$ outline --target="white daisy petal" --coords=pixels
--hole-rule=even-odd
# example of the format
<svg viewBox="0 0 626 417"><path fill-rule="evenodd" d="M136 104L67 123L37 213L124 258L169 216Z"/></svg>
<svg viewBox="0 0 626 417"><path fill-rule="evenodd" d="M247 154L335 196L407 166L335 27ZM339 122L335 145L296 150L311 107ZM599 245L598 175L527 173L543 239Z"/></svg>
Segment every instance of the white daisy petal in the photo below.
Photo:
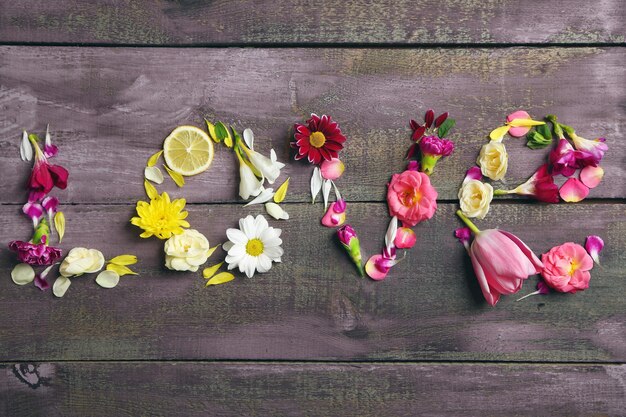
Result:
<svg viewBox="0 0 626 417"><path fill-rule="evenodd" d="M268 272L271 268L271 259L265 254L261 254L258 258L258 264L257 268L258 272L263 273Z"/></svg>
<svg viewBox="0 0 626 417"><path fill-rule="evenodd" d="M268 256L269 258L273 260L277 258L280 258L283 254L283 249L277 246L273 246L275 247L266 247L264 251L264 255Z"/></svg>
<svg viewBox="0 0 626 417"><path fill-rule="evenodd" d="M257 232L259 232L269 227L269 225L267 221L264 216L260 215L259 215L255 218L254 225L255 227Z"/></svg>
<svg viewBox="0 0 626 417"><path fill-rule="evenodd" d="M224 251L228 252L234 245L234 243L229 240L222 244L222 247Z"/></svg>
<svg viewBox="0 0 626 417"><path fill-rule="evenodd" d="M251 239L255 237L255 231L256 229L254 221L252 217L253 216L247 216L243 221L241 224L241 231L246 235L247 239Z"/></svg>
<svg viewBox="0 0 626 417"><path fill-rule="evenodd" d="M228 239L236 245L237 244L241 244L245 245L246 244L248 239L247 238L245 234L240 230L239 229L229 228L226 232Z"/></svg>

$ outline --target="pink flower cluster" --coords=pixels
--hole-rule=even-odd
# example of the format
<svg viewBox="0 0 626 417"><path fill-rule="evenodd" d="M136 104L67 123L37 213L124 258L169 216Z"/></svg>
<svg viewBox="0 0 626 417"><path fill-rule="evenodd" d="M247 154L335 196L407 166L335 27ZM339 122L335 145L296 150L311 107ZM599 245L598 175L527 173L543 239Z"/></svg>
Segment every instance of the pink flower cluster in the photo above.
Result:
<svg viewBox="0 0 626 417"><path fill-rule="evenodd" d="M419 170L429 175L433 172L436 164L439 159L450 155L454 150L454 142L444 138L455 123L454 119L450 118L447 112L440 115L435 119L435 112L431 109L426 112L423 126L414 120L410 120L410 126L413 131L411 138L415 143L408 148L406 158L411 160L419 151L420 159Z"/></svg>

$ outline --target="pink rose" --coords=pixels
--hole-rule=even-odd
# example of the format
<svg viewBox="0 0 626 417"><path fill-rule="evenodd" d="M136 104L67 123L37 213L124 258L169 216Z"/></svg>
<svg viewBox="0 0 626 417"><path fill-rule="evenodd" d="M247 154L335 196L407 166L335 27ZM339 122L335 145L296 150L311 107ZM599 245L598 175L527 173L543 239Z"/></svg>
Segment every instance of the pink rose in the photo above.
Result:
<svg viewBox="0 0 626 417"><path fill-rule="evenodd" d="M394 174L388 186L387 199L390 216L396 216L406 226L411 227L424 220L430 219L435 213L437 206L436 200L437 196L437 192L430 182L429 176L424 173L410 170L407 170L400 174Z"/></svg>
<svg viewBox="0 0 626 417"><path fill-rule="evenodd" d="M542 261L544 265L542 272L545 282L556 291L574 293L589 287L590 275L589 271L593 266L593 260L582 246L571 242L567 242L562 245L554 247L547 253L542 255Z"/></svg>

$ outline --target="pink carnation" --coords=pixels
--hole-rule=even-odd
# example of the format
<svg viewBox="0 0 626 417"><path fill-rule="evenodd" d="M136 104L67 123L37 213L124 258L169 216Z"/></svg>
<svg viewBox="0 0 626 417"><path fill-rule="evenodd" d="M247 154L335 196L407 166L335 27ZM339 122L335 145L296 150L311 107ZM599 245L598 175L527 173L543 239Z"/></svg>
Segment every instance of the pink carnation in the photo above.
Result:
<svg viewBox="0 0 626 417"><path fill-rule="evenodd" d="M9 249L17 253L18 261L31 265L50 265L56 262L61 257L62 253L61 249L46 245L45 243L33 244L29 242L19 241L13 241L8 244Z"/></svg>
<svg viewBox="0 0 626 417"><path fill-rule="evenodd" d="M593 266L593 260L581 245L569 242L553 248L547 253L542 255L542 260L544 267L542 271L542 275L547 285L559 292L565 292L574 293L589 287L590 275L589 271Z"/></svg>
<svg viewBox="0 0 626 417"><path fill-rule="evenodd" d="M424 173L415 171L407 170L400 174L394 174L388 186L387 199L390 216L396 216L406 226L411 227L424 220L430 219L435 213L437 206L436 200L437 196L437 192L430 182L429 176Z"/></svg>

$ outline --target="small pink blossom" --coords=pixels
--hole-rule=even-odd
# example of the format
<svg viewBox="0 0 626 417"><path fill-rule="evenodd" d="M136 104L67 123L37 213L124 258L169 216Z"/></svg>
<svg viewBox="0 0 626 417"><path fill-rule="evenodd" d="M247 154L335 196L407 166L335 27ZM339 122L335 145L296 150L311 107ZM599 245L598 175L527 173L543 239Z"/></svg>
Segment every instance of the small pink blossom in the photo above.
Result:
<svg viewBox="0 0 626 417"><path fill-rule="evenodd" d="M554 247L547 253L542 255L543 269L541 273L547 285L559 292L565 292L574 293L589 287L590 275L589 271L593 268L593 260L582 246L571 242L567 242L562 245Z"/></svg>
<svg viewBox="0 0 626 417"><path fill-rule="evenodd" d="M416 241L416 236L415 232L411 229L407 227L398 228L394 242L395 247L402 249L410 249L415 245Z"/></svg>
<svg viewBox="0 0 626 417"><path fill-rule="evenodd" d="M419 142L419 146L421 153L421 170L429 175L433 173L437 161L442 157L448 156L454 151L454 143L447 139L442 139L436 136L426 136Z"/></svg>

